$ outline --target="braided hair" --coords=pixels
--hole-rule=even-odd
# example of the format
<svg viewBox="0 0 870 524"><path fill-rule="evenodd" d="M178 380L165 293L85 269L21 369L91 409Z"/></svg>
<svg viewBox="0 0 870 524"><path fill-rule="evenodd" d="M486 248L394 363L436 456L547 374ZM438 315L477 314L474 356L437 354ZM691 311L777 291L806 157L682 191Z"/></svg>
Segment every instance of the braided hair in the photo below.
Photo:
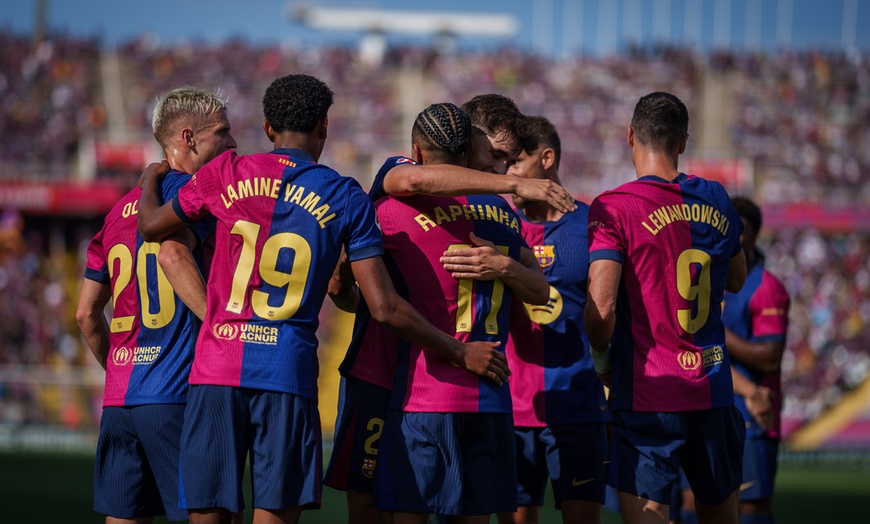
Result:
<svg viewBox="0 0 870 524"><path fill-rule="evenodd" d="M448 102L430 105L418 115L412 129L412 142L418 145L424 150L442 159L454 160L464 156L468 153L471 135L471 122L469 116L457 106Z"/></svg>

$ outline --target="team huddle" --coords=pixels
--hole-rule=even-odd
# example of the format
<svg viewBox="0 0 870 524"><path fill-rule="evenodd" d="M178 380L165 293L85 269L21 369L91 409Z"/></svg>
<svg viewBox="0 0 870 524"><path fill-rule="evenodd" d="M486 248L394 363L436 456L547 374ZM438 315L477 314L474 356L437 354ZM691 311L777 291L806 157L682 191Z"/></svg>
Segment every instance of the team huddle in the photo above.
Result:
<svg viewBox="0 0 870 524"><path fill-rule="evenodd" d="M86 341L106 372L104 406L95 463L95 509L112 522L150 522L156 515L199 523L242 523L244 469L249 463L254 523L298 522L303 509L319 508L323 484L347 492L348 522L426 523L432 514L449 522L539 523L548 479L564 522L600 522L607 484L616 489L625 522L772 522L771 501L778 446L779 365L785 341L789 300L782 284L766 271L755 244L762 214L749 199L730 199L721 184L678 172L677 161L688 140L688 112L678 97L663 92L640 98L627 132L638 179L596 197L591 206L573 199L559 181L561 145L556 129L546 118L523 115L511 100L498 94L478 95L460 106L438 102L420 111L411 130L411 155L386 158L369 190L318 162L327 140L333 92L315 77L296 73L276 79L265 91L263 129L275 148L266 154L238 155L222 96L186 86L162 95L153 111L152 129L167 159L144 170L140 184L115 205L89 247L77 318ZM355 315L352 339L339 369L342 377L333 451L324 473L318 400L317 317L326 298ZM111 299L112 318L102 313Z"/></svg>

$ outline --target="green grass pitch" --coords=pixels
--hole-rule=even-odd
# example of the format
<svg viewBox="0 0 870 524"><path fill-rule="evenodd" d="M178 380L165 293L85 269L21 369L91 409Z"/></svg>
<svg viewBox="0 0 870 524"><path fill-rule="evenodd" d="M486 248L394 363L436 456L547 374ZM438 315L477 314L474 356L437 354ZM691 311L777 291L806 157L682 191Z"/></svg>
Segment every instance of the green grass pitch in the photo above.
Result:
<svg viewBox="0 0 870 524"><path fill-rule="evenodd" d="M57 454L0 452L0 504L3 524L22 524L63 522L69 524L102 523L105 519L92 511L92 472L93 456L85 454ZM867 507L870 503L870 472L781 467L775 498L775 514L778 524L814 524L823 523L856 524L868 522ZM303 512L301 522L338 524L347 520L343 493L325 487L322 509ZM560 514L553 509L549 492L542 519L544 523L561 523ZM617 515L605 514L603 521L607 524L621 522ZM161 524L166 521L161 518L154 521Z"/></svg>

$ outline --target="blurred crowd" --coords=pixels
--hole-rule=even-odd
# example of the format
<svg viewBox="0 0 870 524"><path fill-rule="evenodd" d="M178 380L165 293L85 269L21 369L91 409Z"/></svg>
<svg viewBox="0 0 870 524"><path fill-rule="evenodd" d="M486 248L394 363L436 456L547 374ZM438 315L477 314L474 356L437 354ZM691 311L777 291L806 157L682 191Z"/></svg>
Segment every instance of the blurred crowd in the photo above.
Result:
<svg viewBox="0 0 870 524"><path fill-rule="evenodd" d="M379 60L361 60L355 49L262 47L236 40L214 45L195 43L167 47L145 37L107 51L94 41L60 37L36 43L26 38L0 33L0 185L9 180L66 180L85 166L80 157L94 140L151 142L150 114L159 93L184 84L219 90L229 98L229 115L240 153L262 151L270 146L262 131L261 95L274 77L296 71L310 72L327 82L337 95L330 117L329 140L322 161L367 186L379 163L388 155L408 152L410 121L429 103L448 100L460 103L479 93L498 92L513 98L524 113L547 116L559 129L563 148L561 177L574 194L587 199L634 177L625 142L626 128L637 98L653 90L673 91L688 105L694 125L720 105L722 137L713 154L748 160L755 175L753 196L761 203L808 202L864 204L870 200L870 55L808 52L765 55L726 53L698 56L694 49L638 49L610 58L575 57L556 59L530 55L513 49L473 53L441 54L432 49L392 48ZM40 231L12 210L4 210L0 226L0 423L62 422L68 425L92 425L99 410L99 393L85 382L74 396L60 380L54 394L23 378L23 367L93 371L95 364L81 341L74 320L74 309L83 266L83 247L100 223L93 220L73 231L56 223ZM760 244L766 247L771 271L783 279L793 299L788 347L783 366L786 419L811 420L870 375L870 237L865 230L822 234L814 230L769 231ZM139 174L97 167L97 177L114 177L129 188ZM690 140L688 155L707 145ZM717 99L708 91L711 83L717 85Z"/></svg>

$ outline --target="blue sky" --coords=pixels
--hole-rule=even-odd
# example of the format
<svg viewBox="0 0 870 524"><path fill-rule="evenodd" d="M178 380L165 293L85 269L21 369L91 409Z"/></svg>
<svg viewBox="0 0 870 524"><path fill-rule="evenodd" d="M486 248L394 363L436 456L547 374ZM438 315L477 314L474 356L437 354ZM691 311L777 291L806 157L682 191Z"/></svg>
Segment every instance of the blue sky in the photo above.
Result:
<svg viewBox="0 0 870 524"><path fill-rule="evenodd" d="M520 30L514 38L462 39L458 44L468 49L508 44L550 55L574 53L598 54L622 50L629 39L644 43L664 40L710 48L748 49L804 48L839 49L850 46L870 51L870 1L864 0L477 0L473 2L466 0L325 0L304 2L292 0L152 0L143 3L126 0L46 0L49 7L47 19L50 29L81 36L96 36L106 44L125 41L143 34L153 35L168 43L189 40L219 41L234 36L255 43L281 42L293 45L356 42L360 33L321 32L309 29L287 15L288 6L303 4L336 7L415 10L444 10L481 13L505 13L516 16ZM26 34L34 28L36 0L9 0L0 3L0 30ZM413 43L427 39L411 39Z"/></svg>

